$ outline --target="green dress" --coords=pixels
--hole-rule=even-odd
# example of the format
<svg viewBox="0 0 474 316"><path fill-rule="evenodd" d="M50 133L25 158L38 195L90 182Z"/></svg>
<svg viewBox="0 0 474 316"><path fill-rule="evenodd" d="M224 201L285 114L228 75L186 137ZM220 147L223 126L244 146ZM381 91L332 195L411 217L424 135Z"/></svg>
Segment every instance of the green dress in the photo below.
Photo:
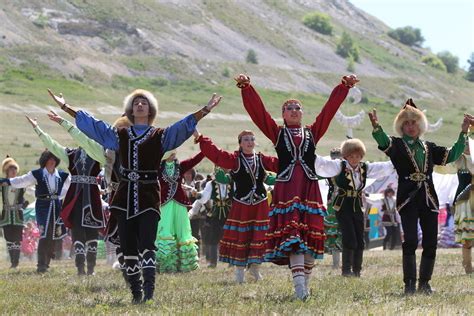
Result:
<svg viewBox="0 0 474 316"><path fill-rule="evenodd" d="M155 243L158 249L156 257L157 261L157 268L160 273L187 272L197 269L199 266L198 250L197 241L192 235L191 227L187 207L173 199L171 199L160 207L161 213L161 218L158 225L157 237ZM175 172L175 162L167 163L164 171L170 176ZM179 186L182 180L179 176L178 180Z"/></svg>

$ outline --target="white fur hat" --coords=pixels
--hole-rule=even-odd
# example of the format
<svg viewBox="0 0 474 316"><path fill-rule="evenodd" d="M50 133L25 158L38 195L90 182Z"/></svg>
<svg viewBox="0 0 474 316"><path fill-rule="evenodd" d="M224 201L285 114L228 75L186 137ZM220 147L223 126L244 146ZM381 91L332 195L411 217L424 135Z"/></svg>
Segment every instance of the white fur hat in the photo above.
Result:
<svg viewBox="0 0 474 316"><path fill-rule="evenodd" d="M395 118L393 126L396 133L403 137L403 124L407 121L413 120L417 122L419 126L420 132L420 136L425 133L428 127L428 122L425 114L420 110L416 106L411 98L406 101L405 104Z"/></svg>
<svg viewBox="0 0 474 316"><path fill-rule="evenodd" d="M20 169L18 163L12 158L8 156L2 162L2 171L5 175L10 167L14 167L17 169L18 173Z"/></svg>
<svg viewBox="0 0 474 316"><path fill-rule="evenodd" d="M158 110L158 102L151 92L141 89L135 89L132 93L125 97L123 104L125 113L129 120L133 123L134 119L132 114L133 108L133 100L138 97L142 97L147 99L149 103L149 113L150 111L149 124L151 125L156 117Z"/></svg>

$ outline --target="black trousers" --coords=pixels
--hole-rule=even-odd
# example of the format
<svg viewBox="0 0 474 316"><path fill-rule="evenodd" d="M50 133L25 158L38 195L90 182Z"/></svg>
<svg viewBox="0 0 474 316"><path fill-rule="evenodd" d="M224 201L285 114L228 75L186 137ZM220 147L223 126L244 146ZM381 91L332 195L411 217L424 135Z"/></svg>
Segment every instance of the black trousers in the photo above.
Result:
<svg viewBox="0 0 474 316"><path fill-rule="evenodd" d="M22 238L23 226L17 225L5 225L7 226L3 226L4 236L5 240L8 242L18 242L18 243L22 241Z"/></svg>
<svg viewBox="0 0 474 316"><path fill-rule="evenodd" d="M399 232L398 226L385 226L386 231L386 235L383 242L383 248L385 249L387 246L387 244L390 244L390 248L392 251L395 247L396 243L398 239L397 237L397 233Z"/></svg>
<svg viewBox="0 0 474 316"><path fill-rule="evenodd" d="M423 251L421 256L434 260L436 257L437 244L438 228L438 213L432 211L426 204L425 198L424 194L418 194L414 200L403 207L400 213L403 231L404 233L404 241L402 245L403 255L415 255L415 252L418 246L418 221L419 221L423 235L422 244Z"/></svg>
<svg viewBox="0 0 474 316"><path fill-rule="evenodd" d="M203 220L202 218L197 218L195 219L191 219L190 222L192 234L193 237L197 239L198 250L198 254L200 254L202 247L201 239Z"/></svg>
<svg viewBox="0 0 474 316"><path fill-rule="evenodd" d="M365 242L364 241L364 213L360 210L354 210L350 208L342 208L336 212L336 218L337 218L342 237L342 242L343 248L354 250L363 250Z"/></svg>
<svg viewBox="0 0 474 316"><path fill-rule="evenodd" d="M19 262L21 246L22 236L23 230L23 226L17 225L7 225L3 226L4 236L9 254L12 267L18 266Z"/></svg>
<svg viewBox="0 0 474 316"><path fill-rule="evenodd" d="M118 227L122 252L123 252L126 269L129 276L140 272L140 268L156 269L156 261L155 254L156 250L155 241L157 233L157 228L160 215L153 211L148 211L127 220L125 211L118 216Z"/></svg>
<svg viewBox="0 0 474 316"><path fill-rule="evenodd" d="M53 240L53 231L54 227L53 216L50 216L48 225L48 229L44 238L40 238L38 243L38 247L37 251L38 255L37 268L38 272L45 272L49 267L50 262L53 257L54 259L55 251L55 244L56 240Z"/></svg>

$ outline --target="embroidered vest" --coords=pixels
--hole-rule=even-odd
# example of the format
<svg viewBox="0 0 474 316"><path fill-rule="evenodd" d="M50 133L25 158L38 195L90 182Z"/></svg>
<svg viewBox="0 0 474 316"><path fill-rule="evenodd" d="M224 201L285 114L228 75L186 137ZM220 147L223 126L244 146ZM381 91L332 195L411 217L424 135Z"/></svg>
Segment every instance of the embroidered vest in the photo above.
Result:
<svg viewBox="0 0 474 316"><path fill-rule="evenodd" d="M338 187L335 199L334 200L333 207L337 212L341 209L349 209L353 211L362 211L362 204L361 195L366 183L367 171L367 163L363 162L359 163L360 173L360 180L361 184L360 187L356 188L354 178L353 171L347 167L347 162L342 160L341 164L342 172L334 178L336 186Z"/></svg>
<svg viewBox="0 0 474 316"><path fill-rule="evenodd" d="M397 203L397 209L399 212L411 201L419 194L423 195L423 200L427 200L427 206L434 210L438 211L439 205L438 198L434 186L432 176L434 164L443 165L446 163L448 152L445 148L437 147L438 149L445 149L435 155L433 151L436 147L434 143L423 141L425 153L424 169L420 170L409 147L402 138L396 137L391 137L391 144L389 148L384 151L390 158L397 172L398 176Z"/></svg>
<svg viewBox="0 0 474 316"><path fill-rule="evenodd" d="M161 139L163 130L158 128L150 127L140 135L136 134L133 126L129 128L119 128L117 132L119 140L120 180L118 188L111 205L111 210L117 210L127 212L127 220L148 211L153 211L159 213L160 199L160 190L158 178L158 172L163 154Z"/></svg>
<svg viewBox="0 0 474 316"><path fill-rule="evenodd" d="M0 220L0 227L8 225L23 226L23 212L25 200L24 197L25 189L14 189L14 199L10 200L11 195L8 194L11 187L7 186L5 187L1 187L1 192L2 196L3 206L2 212Z"/></svg>
<svg viewBox="0 0 474 316"><path fill-rule="evenodd" d="M104 216L102 210L102 206L99 188L97 178L100 172L100 163L94 160L81 148L75 149L68 149L67 152L69 160L69 171L71 175L71 185L67 193L63 203L63 210L61 214L67 227L71 228L73 226L72 213L77 205L81 211L82 226L92 228L101 228L105 227Z"/></svg>
<svg viewBox="0 0 474 316"><path fill-rule="evenodd" d="M240 151L238 158L238 169L232 170L231 175L235 185L235 191L233 197L233 199L247 205L255 205L267 199L267 193L263 183L266 176L266 173L262 163L260 154L254 154L253 158L254 162L253 167L249 165L243 153Z"/></svg>
<svg viewBox="0 0 474 316"><path fill-rule="evenodd" d="M318 180L315 170L314 164L315 160L315 149L316 149L313 136L311 130L307 127L302 127L302 139L300 145L297 147L290 132L285 126L280 129L275 147L279 161L279 169L276 181L284 182L289 181L293 173L294 168L297 162L301 165L307 177L311 180Z"/></svg>

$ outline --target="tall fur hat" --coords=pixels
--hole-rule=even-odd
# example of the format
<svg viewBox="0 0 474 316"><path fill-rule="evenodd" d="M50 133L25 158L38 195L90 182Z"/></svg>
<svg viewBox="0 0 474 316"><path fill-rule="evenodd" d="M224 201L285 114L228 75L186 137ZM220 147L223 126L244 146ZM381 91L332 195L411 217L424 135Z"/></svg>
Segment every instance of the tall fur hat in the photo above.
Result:
<svg viewBox="0 0 474 316"><path fill-rule="evenodd" d="M420 130L420 136L425 133L428 127L428 122L425 114L420 110L416 106L411 98L409 98L403 107L397 115L394 120L394 124L393 124L395 132L402 136L404 135L402 130L403 124L407 121L413 120L417 122Z"/></svg>
<svg viewBox="0 0 474 316"><path fill-rule="evenodd" d="M134 99L138 97L142 97L147 99L149 103L149 113L150 111L149 122L150 126L152 124L158 112L158 102L151 92L141 89L135 89L132 93L125 97L123 104L125 114L132 123L134 122L133 114L133 103Z"/></svg>
<svg viewBox="0 0 474 316"><path fill-rule="evenodd" d="M366 149L364 144L360 139L352 138L354 139L349 139L345 141L341 144L341 153L342 157L346 157L352 153L356 152L360 153L362 157L364 157L366 153Z"/></svg>
<svg viewBox="0 0 474 316"><path fill-rule="evenodd" d="M12 158L7 155L7 156L2 162L2 171L5 175L10 167L15 167L17 170L18 173L20 169L18 163Z"/></svg>

